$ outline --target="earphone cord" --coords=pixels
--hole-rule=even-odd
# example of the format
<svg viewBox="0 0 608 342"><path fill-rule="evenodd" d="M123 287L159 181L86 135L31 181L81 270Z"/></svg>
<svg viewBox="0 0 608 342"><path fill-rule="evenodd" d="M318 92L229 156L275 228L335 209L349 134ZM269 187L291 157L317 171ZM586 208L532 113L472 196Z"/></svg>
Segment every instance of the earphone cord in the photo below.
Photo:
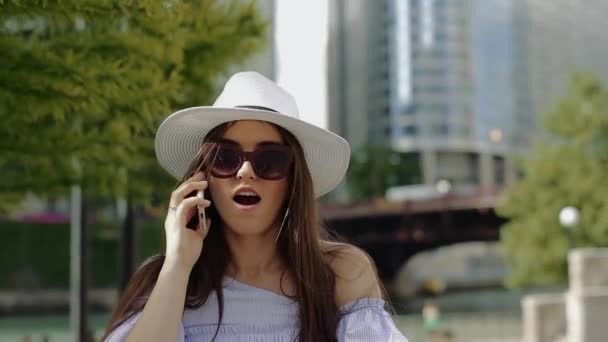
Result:
<svg viewBox="0 0 608 342"><path fill-rule="evenodd" d="M277 241L279 237L285 222L288 216L293 198L294 193L294 189L292 187L292 191L291 193L289 202L286 210L279 230L275 238L275 242Z"/></svg>

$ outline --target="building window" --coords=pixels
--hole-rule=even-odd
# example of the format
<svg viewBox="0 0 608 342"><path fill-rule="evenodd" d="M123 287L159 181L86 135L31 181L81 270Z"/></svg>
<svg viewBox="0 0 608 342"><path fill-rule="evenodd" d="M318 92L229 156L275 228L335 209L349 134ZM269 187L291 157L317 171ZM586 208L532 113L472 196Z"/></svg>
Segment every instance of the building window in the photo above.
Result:
<svg viewBox="0 0 608 342"><path fill-rule="evenodd" d="M443 67L428 67L426 68L414 68L413 71L413 75L415 78L432 77L442 77L446 75L447 73L447 68Z"/></svg>
<svg viewBox="0 0 608 342"><path fill-rule="evenodd" d="M470 128L467 126L458 126L454 128L454 133L459 136L462 137L468 137L470 134Z"/></svg>
<svg viewBox="0 0 608 342"><path fill-rule="evenodd" d="M496 184L499 185L504 185L505 183L505 176L506 172L505 165L505 161L503 157L499 156L495 156L493 157L494 175L494 179Z"/></svg>
<svg viewBox="0 0 608 342"><path fill-rule="evenodd" d="M449 113L449 109L447 104L443 103L428 103L426 104L421 104L418 109L420 111L426 113L430 113L447 115Z"/></svg>
<svg viewBox="0 0 608 342"><path fill-rule="evenodd" d="M410 125L402 127L402 134L408 136L417 136L418 134L418 127L413 125Z"/></svg>
<svg viewBox="0 0 608 342"><path fill-rule="evenodd" d="M390 126L386 126L385 128L384 126L384 136L386 137L390 137L392 135L392 131Z"/></svg>
<svg viewBox="0 0 608 342"><path fill-rule="evenodd" d="M436 124L431 127L431 131L433 135L438 136L443 136L448 135L449 131L448 125L444 124Z"/></svg>
<svg viewBox="0 0 608 342"><path fill-rule="evenodd" d="M401 115L408 116L414 115L418 109L418 105L414 103L410 104L410 105L402 107L401 114Z"/></svg>
<svg viewBox="0 0 608 342"><path fill-rule="evenodd" d="M447 85L441 84L442 85L437 84L437 85L418 86L414 86L413 88L413 92L414 96L422 94L446 94L448 93L448 89Z"/></svg>

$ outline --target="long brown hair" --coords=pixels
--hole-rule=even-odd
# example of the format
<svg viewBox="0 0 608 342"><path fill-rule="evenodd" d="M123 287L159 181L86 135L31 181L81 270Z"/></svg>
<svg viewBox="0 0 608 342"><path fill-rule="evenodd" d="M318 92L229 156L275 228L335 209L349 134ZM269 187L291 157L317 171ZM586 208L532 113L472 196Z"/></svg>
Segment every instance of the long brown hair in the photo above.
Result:
<svg viewBox="0 0 608 342"><path fill-rule="evenodd" d="M274 124L286 144L293 149L295 158L289 182L287 199L277 218L282 220L290 196L293 196L288 217L277 241L279 254L287 268L281 277L287 272L293 275L295 286L295 298L299 305L300 330L297 339L301 341L337 341L336 334L337 325L341 314L335 302L335 290L336 276L329 263L345 245L334 244L330 247L321 246L321 241L334 239L318 220L312 180L302 149L297 139L288 131ZM222 281L231 258L222 230L212 228L207 235L203 250L190 274L185 301L185 309L196 309L203 305L212 291L216 291L219 310L218 324L213 341L217 335L223 314L223 304ZM114 329L144 307L146 298L153 289L164 261L164 255L156 255L145 261L132 277L120 299L107 327L104 338ZM191 177L202 166L206 173L204 160L209 158L209 152L202 148L200 153L194 159L180 183ZM228 123L219 126L211 131L205 138L204 143L212 143L220 139L232 123ZM220 217L213 203L206 212L216 227L220 226Z"/></svg>

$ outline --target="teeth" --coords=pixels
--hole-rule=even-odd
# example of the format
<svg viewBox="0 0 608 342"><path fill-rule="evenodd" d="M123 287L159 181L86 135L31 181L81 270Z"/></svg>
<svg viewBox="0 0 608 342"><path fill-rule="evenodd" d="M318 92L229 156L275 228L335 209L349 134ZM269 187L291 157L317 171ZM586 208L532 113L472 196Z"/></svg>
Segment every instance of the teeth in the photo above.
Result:
<svg viewBox="0 0 608 342"><path fill-rule="evenodd" d="M259 196L256 193L247 191L245 192L241 192L236 195L245 196Z"/></svg>

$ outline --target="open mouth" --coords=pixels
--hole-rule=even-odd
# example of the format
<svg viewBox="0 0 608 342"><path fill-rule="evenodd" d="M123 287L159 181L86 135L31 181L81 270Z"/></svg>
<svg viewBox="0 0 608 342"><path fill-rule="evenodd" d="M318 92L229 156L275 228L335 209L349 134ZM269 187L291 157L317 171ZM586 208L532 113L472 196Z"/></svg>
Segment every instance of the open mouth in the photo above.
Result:
<svg viewBox="0 0 608 342"><path fill-rule="evenodd" d="M240 193L234 196L233 199L235 202L241 205L250 206L257 204L261 201L261 199L257 194L250 192L245 193L244 191L244 193Z"/></svg>

